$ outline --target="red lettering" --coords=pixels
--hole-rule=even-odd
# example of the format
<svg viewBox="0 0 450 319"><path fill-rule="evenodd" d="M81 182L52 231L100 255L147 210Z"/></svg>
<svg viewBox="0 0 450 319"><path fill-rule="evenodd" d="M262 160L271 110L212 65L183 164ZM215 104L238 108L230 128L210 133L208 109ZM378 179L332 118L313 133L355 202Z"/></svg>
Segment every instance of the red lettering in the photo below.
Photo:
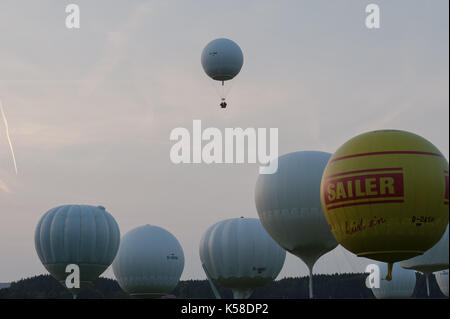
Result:
<svg viewBox="0 0 450 319"><path fill-rule="evenodd" d="M344 177L329 179L324 184L323 191L325 195L325 201L327 205L355 200L400 197L404 197L403 173L370 174L357 176ZM335 194L329 194L330 189L336 189L336 195L340 196L334 196ZM448 175L447 177L447 184L448 182Z"/></svg>

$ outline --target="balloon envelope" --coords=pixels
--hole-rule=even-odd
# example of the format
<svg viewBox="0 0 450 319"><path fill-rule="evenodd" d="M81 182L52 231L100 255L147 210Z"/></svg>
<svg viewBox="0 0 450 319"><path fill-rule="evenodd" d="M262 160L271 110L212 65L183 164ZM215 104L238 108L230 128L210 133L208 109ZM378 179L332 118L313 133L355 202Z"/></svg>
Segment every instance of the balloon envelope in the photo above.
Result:
<svg viewBox="0 0 450 319"><path fill-rule="evenodd" d="M321 199L325 214L335 237L342 246L359 256L391 263L411 258L420 255L437 243L444 233L448 223L448 173L448 162L436 147L424 138L409 132L394 130L380 130L359 135L346 142L333 154L323 174L321 188Z"/></svg>
<svg viewBox="0 0 450 319"><path fill-rule="evenodd" d="M224 38L220 38L214 40L207 44L202 53L201 58L201 63L206 74L213 79L219 81L225 81L233 79L241 70L243 63L243 54L239 46L234 41Z"/></svg>
<svg viewBox="0 0 450 319"><path fill-rule="evenodd" d="M331 154L317 151L305 151L286 154L278 158L278 170L273 174L260 174L256 184L255 193L255 201L258 214L263 225L270 235L284 248L301 259L307 265L310 277L309 282L309 297L313 298L313 280L312 276L314 264L321 256L334 249L338 244L333 236L322 211L320 199L320 183L324 169L327 164Z"/></svg>
<svg viewBox="0 0 450 319"><path fill-rule="evenodd" d="M157 298L170 293L178 283L184 268L184 256L182 248L177 239L169 231L157 226L146 225L135 228L123 236L118 253L112 265L114 274L121 288L132 296L139 298Z"/></svg>
<svg viewBox="0 0 450 319"><path fill-rule="evenodd" d="M79 267L81 284L91 282L104 272L115 258L120 242L120 233L118 225L114 219L104 208L86 205L68 205L57 207L50 210L42 216L35 231L35 247L40 260L51 275L61 282L65 281L67 276L66 265L75 264Z"/></svg>
<svg viewBox="0 0 450 319"><path fill-rule="evenodd" d="M377 299L403 299L410 298L414 292L415 287L416 283L416 276L414 271L401 268L398 264L393 264L392 276L392 280L389 281L385 278L387 274L387 264L383 263L377 263L380 270L380 284L379 288L371 288L374 295Z"/></svg>
<svg viewBox="0 0 450 319"><path fill-rule="evenodd" d="M249 297L253 290L257 287L263 286L277 277L283 266L286 253L266 232L258 219L250 218L236 218L222 221L211 226L202 237L199 248L200 258L209 275L213 281L224 287L233 289L234 298L244 298Z"/></svg>
<svg viewBox="0 0 450 319"><path fill-rule="evenodd" d="M431 274L431 273L449 268L449 225L444 234L438 243L428 250L422 255L417 256L411 259L406 260L400 262L401 267L408 269L413 269L421 272L427 275Z"/></svg>
<svg viewBox="0 0 450 319"><path fill-rule="evenodd" d="M276 242L288 251L302 259L311 269L316 261L324 254L335 248L338 244L332 234L321 207L320 196L320 183L323 171L332 154L315 151L292 152L278 158L278 171L273 174L260 174L255 187L255 202L259 217L264 227Z"/></svg>
<svg viewBox="0 0 450 319"><path fill-rule="evenodd" d="M440 289L445 296L449 297L449 269L441 271L435 273L436 280Z"/></svg>

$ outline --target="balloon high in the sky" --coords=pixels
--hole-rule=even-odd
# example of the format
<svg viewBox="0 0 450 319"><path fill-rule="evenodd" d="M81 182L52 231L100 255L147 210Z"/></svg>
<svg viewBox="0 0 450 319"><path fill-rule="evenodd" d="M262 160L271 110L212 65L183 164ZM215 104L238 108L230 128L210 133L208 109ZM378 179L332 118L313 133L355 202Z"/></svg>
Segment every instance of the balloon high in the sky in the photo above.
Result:
<svg viewBox="0 0 450 319"><path fill-rule="evenodd" d="M437 243L444 233L448 223L448 162L435 146L420 136L405 131L391 130L381 130L361 134L344 143L333 155L324 172L321 185L321 201L326 217L335 237L342 246L359 256L389 263L390 268L393 263L420 255ZM392 278L389 271L387 279Z"/></svg>
<svg viewBox="0 0 450 319"><path fill-rule="evenodd" d="M71 264L79 266L81 287L94 280L106 270L115 258L120 242L120 233L118 225L112 216L102 207L83 205L67 205L57 207L50 210L41 217L35 232L35 247L40 260L53 277L59 281L66 287L65 280L70 273L66 273L66 267Z"/></svg>
<svg viewBox="0 0 450 319"><path fill-rule="evenodd" d="M255 203L262 224L275 241L288 251L300 258L308 267L310 275L309 295L313 298L312 275L314 265L321 256L334 249L338 244L332 234L321 207L320 198L320 184L323 171L332 154L315 151L291 152L278 158L278 171L273 174L260 175L257 181L255 189Z"/></svg>
<svg viewBox="0 0 450 319"><path fill-rule="evenodd" d="M266 232L258 219L250 218L236 218L222 221L215 224L208 229L201 239L199 250L201 262L208 278L213 281L212 286L216 283L224 287L232 289L234 298L239 299L249 298L255 288L266 285L277 277L283 266L286 253Z"/></svg>
<svg viewBox="0 0 450 319"><path fill-rule="evenodd" d="M414 292L415 287L416 283L416 276L414 270L407 270L402 268L397 264L393 265L392 274L393 279L389 281L385 279L387 272L387 265L384 263L377 263L380 270L380 279L379 288L371 288L374 295L377 299L403 299L410 298Z"/></svg>
<svg viewBox="0 0 450 319"><path fill-rule="evenodd" d="M121 288L126 292L136 298L158 298L168 294L175 288L178 283L184 268L184 254L181 246L177 239L168 231L158 226L144 225L131 230L123 236L118 253L112 265L114 274Z"/></svg>
<svg viewBox="0 0 450 319"><path fill-rule="evenodd" d="M201 64L206 74L215 81L219 81L222 87L221 94L222 103L220 104L223 109L227 105L225 101L226 95L224 88L225 84L224 82L231 80L240 72L243 64L243 54L241 49L234 41L224 38L220 38L214 40L207 44L202 53L201 58Z"/></svg>
<svg viewBox="0 0 450 319"><path fill-rule="evenodd" d="M401 267L408 269L413 269L422 272L426 277L427 295L430 296L429 276L434 272L440 271L449 268L449 226L447 225L446 231L438 243L428 250L422 255L417 256L411 259L406 260L400 262Z"/></svg>

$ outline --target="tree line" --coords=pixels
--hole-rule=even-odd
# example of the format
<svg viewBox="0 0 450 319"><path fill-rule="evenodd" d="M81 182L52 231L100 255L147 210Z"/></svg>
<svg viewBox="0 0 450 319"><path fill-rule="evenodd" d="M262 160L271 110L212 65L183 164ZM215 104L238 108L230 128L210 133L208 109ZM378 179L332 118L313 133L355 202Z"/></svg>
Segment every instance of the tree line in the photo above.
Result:
<svg viewBox="0 0 450 319"><path fill-rule="evenodd" d="M370 289L366 288L365 281L367 274L323 274L314 276L314 288L315 298L326 299L373 299L374 297ZM9 288L0 289L0 299L72 299L72 294L62 286L59 282L49 275L40 275L13 282ZM256 289L250 299L308 299L308 276L299 278L286 278L272 282L265 286ZM115 280L106 278L99 278L89 287L82 289L76 296L81 299L126 299L130 296L123 291ZM180 282L169 297L187 299L209 299L215 298L207 280L189 280ZM413 298L427 298L425 277L417 272L417 280ZM440 290L433 275L430 279L430 298L446 298ZM221 287L217 287L223 298L232 298L231 290Z"/></svg>

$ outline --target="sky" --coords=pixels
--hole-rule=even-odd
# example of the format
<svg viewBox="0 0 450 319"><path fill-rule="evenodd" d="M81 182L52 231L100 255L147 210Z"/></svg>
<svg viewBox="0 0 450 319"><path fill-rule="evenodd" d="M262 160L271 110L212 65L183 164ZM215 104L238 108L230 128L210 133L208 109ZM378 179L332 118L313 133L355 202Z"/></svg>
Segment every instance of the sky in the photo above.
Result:
<svg viewBox="0 0 450 319"><path fill-rule="evenodd" d="M348 139L363 132L385 128L406 130L420 135L432 142L448 159L449 151L449 32L448 1L381 0L365 1L291 0L226 1L204 0L163 1L73 0L1 0L0 5L0 93L17 162L18 174L14 170L4 124L0 121L0 283L46 273L34 249L34 230L41 216L51 208L65 204L102 205L115 217L123 234L142 224L158 225L170 231L181 243L186 258L182 279L205 279L198 254L199 240L208 227L220 220L242 216L258 218L254 201L254 188L258 173L258 164L173 164L168 156L173 143L168 137L174 128L183 127L191 131L193 120L200 119L204 127L279 128L279 155L302 150L318 150L332 153ZM244 65L229 94L227 110L220 109L218 96L199 63L202 50L209 41L221 37L232 39L243 49ZM316 274L360 270L364 262L338 249L320 259L315 268ZM278 278L307 275L307 267L297 258L289 254ZM381 29L367 29L365 8L368 3L377 3L381 11ZM67 29L65 8L68 3L77 3L81 11L80 29ZM104 275L112 276L110 268Z"/></svg>

